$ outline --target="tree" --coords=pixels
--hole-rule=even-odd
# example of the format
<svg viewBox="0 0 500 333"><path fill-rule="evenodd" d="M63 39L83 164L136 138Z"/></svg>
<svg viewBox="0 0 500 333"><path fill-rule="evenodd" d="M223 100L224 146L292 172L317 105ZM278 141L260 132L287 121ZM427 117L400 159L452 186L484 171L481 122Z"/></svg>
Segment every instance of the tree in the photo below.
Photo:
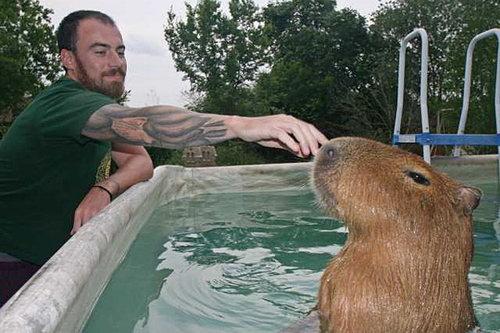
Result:
<svg viewBox="0 0 500 333"><path fill-rule="evenodd" d="M234 114L241 112L241 107L238 103L246 93L246 88L253 82L258 69L264 64L261 27L259 10L251 0L231 0L229 4L229 16L223 13L217 0L202 0L194 7L186 3L187 15L185 21L176 21L176 15L171 11L169 12L165 31L165 37L173 56L177 69L185 73L185 78L190 81L192 93L203 93L202 105L204 110L210 112Z"/></svg>
<svg viewBox="0 0 500 333"><path fill-rule="evenodd" d="M438 113L444 119L439 130L452 133L457 127L462 95L465 51L472 36L495 26L498 21L499 0L486 0L479 3L468 0L388 0L373 16L373 23L369 26L357 12L348 9L336 10L335 0L287 0L271 3L260 12L251 2L231 0L229 17L223 14L216 0L203 0L195 7L189 7L186 22L175 23L172 12L165 32L178 69L185 72L192 85L192 93L201 93L202 97L197 104L203 111L261 115L272 113L287 113L315 124L328 136L357 135L389 141L393 129L396 104L399 40L416 27L423 27L428 31L430 39L429 96L430 123L433 131L438 127ZM480 42L473 70L473 85L468 132L494 132L493 106L496 40ZM418 39L408 47L403 126L410 131L420 131L420 47Z"/></svg>
<svg viewBox="0 0 500 333"><path fill-rule="evenodd" d="M346 97L358 92L367 80L365 64L372 47L371 38L364 19L355 11L346 9L339 11L335 9L336 3L332 0L291 0L268 5L264 10L266 36L271 41L270 50L273 62L270 72L261 75L256 88L261 100L267 101L269 109L294 115L319 126L328 137L355 133L359 125L356 121L359 111L355 108L345 108Z"/></svg>
<svg viewBox="0 0 500 333"><path fill-rule="evenodd" d="M22 110L32 97L54 80L60 70L57 59L58 55L56 42L49 16L52 11L42 7L37 0L1 0L0 5L0 70L2 74L0 78L0 115L4 122L10 122L15 115Z"/></svg>
<svg viewBox="0 0 500 333"><path fill-rule="evenodd" d="M354 98L372 81L371 68L377 57L371 56L376 46L363 17L353 10L335 10L335 0L292 0L269 4L261 13L250 1L233 0L229 3L230 17L223 14L217 0L202 0L195 8L187 5L187 18L182 22L176 22L174 13L170 13L165 32L166 39L173 54L177 69L183 71L191 83L193 93L201 93L202 97L196 103L200 111L213 112L235 113L247 115L263 115L273 113L287 113L313 123L319 127L329 136L360 133L368 128L374 118L369 107L359 108L360 100Z"/></svg>

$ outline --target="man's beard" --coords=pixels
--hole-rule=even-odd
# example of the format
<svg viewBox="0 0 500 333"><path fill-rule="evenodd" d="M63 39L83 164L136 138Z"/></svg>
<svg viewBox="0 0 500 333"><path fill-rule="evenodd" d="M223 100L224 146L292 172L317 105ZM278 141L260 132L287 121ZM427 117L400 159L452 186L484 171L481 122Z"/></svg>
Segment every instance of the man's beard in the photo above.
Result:
<svg viewBox="0 0 500 333"><path fill-rule="evenodd" d="M110 97L114 99L118 99L123 96L124 90L124 85L122 82L114 81L107 84L102 78L107 75L116 75L117 73L121 75L125 78L125 73L122 68L113 69L103 73L102 72L100 80L96 79L96 80L91 79L80 60L77 56L76 58L76 64L78 68L77 77L80 83L89 90L97 92L105 95Z"/></svg>

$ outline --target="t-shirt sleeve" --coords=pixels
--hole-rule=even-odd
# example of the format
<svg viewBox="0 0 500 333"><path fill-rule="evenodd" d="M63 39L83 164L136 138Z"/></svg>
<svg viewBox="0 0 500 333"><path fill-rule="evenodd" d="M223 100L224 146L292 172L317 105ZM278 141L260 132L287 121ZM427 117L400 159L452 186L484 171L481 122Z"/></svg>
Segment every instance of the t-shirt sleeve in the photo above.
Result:
<svg viewBox="0 0 500 333"><path fill-rule="evenodd" d="M83 144L91 139L80 134L91 115L105 105L116 104L116 101L111 98L99 93L90 91L82 91L71 96L65 96L55 103L56 107L49 108L43 117L42 126L42 130L44 135L49 138L58 139L71 138Z"/></svg>

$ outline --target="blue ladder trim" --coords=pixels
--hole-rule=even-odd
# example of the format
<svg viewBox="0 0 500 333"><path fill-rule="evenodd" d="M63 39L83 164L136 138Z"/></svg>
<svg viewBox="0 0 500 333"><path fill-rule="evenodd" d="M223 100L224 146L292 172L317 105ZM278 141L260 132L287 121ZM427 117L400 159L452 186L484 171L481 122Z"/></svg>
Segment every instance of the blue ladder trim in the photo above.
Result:
<svg viewBox="0 0 500 333"><path fill-rule="evenodd" d="M461 146L465 145L478 146L500 146L500 134L464 134L460 135L456 134L441 134L419 133L417 134L393 135L392 143L395 145L403 143L417 143L421 145L452 145Z"/></svg>

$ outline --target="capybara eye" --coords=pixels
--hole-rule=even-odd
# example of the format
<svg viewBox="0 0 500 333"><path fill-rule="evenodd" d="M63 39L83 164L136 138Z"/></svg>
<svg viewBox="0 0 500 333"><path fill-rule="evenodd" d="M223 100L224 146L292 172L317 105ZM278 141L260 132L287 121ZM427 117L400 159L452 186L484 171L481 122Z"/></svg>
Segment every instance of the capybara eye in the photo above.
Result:
<svg viewBox="0 0 500 333"><path fill-rule="evenodd" d="M334 149L332 148L328 148L326 151L326 155L330 158L334 158L335 154Z"/></svg>
<svg viewBox="0 0 500 333"><path fill-rule="evenodd" d="M405 171L406 175L413 179L416 183L427 186L431 185L430 184L430 182L426 177L419 173L411 171Z"/></svg>

